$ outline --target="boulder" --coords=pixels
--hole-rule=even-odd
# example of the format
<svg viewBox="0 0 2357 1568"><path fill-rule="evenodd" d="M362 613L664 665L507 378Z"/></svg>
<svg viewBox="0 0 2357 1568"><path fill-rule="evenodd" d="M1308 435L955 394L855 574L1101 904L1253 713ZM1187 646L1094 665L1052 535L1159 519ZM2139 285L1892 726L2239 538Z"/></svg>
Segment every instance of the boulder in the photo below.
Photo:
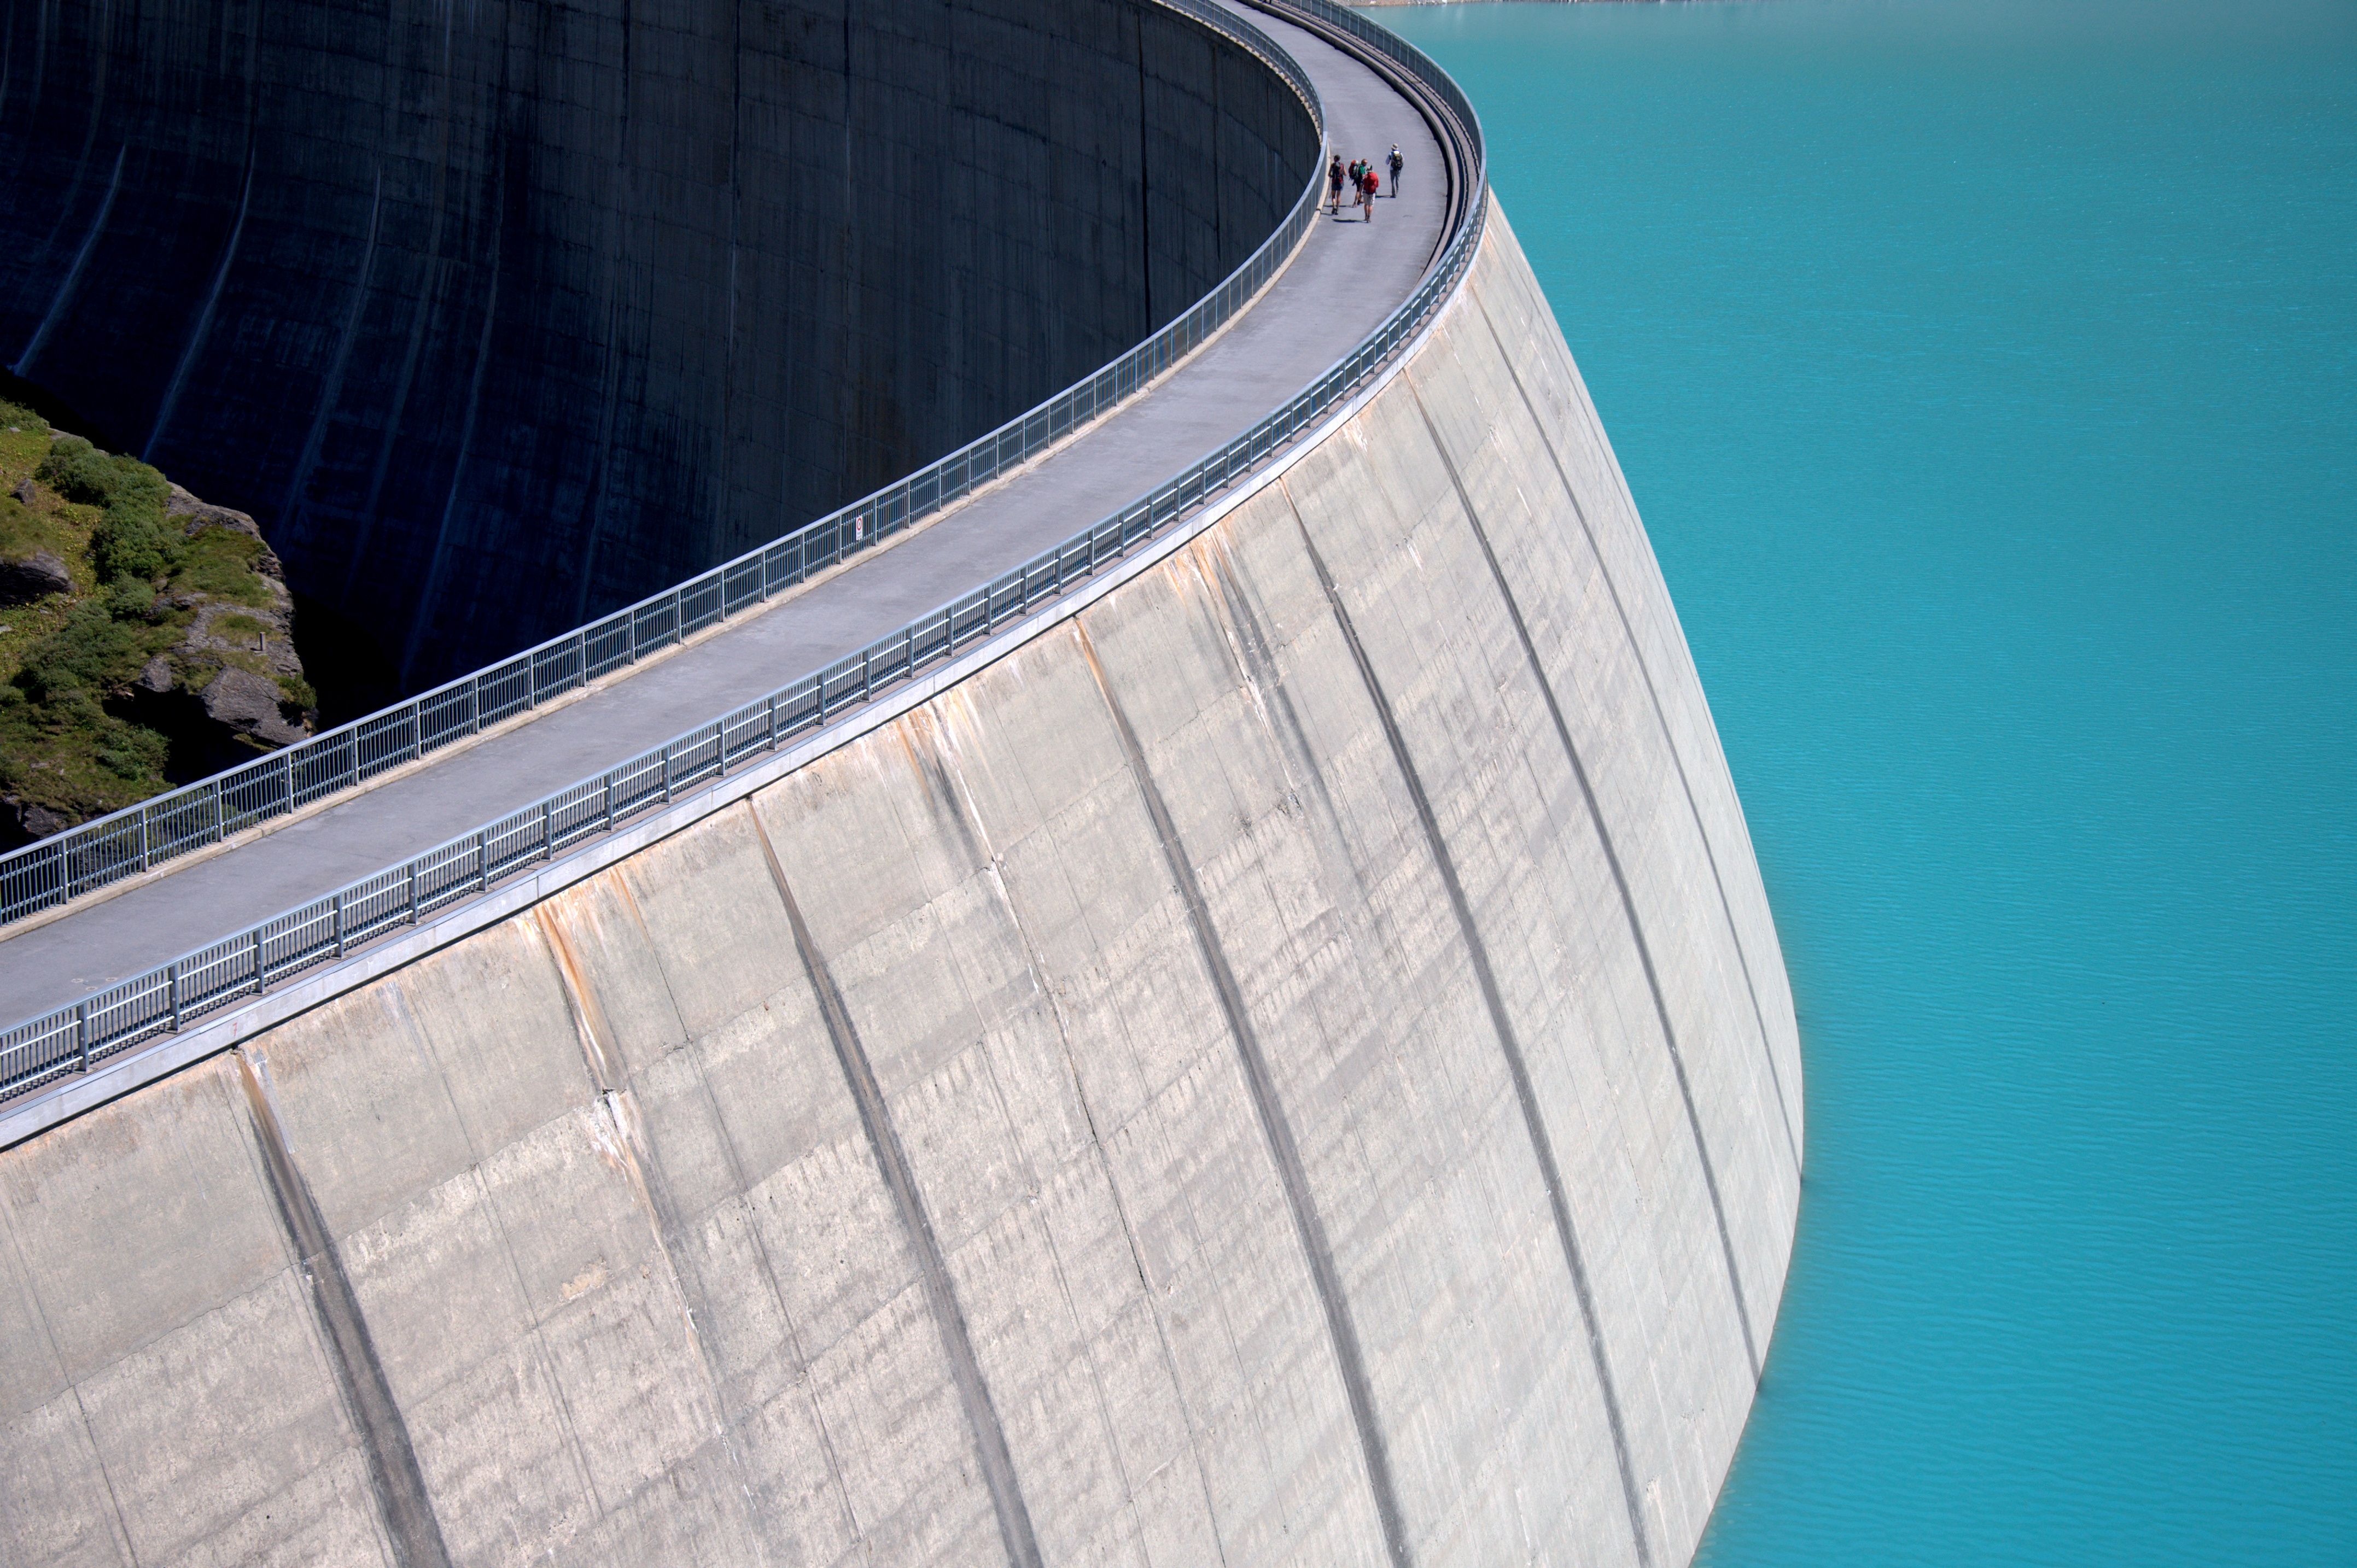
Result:
<svg viewBox="0 0 2357 1568"><path fill-rule="evenodd" d="M45 807L22 801L13 797L0 797L0 847L12 848L48 836L73 824L78 819L69 817Z"/></svg>
<svg viewBox="0 0 2357 1568"><path fill-rule="evenodd" d="M206 528L221 527L263 541L260 528L249 514L204 501L177 484L169 484L166 507L167 516L185 520L185 534L191 537ZM262 552L253 562L254 569L269 577L284 579L283 564L265 542Z"/></svg>
<svg viewBox="0 0 2357 1568"><path fill-rule="evenodd" d="M0 559L0 604L24 604L53 593L69 592L73 586L71 576L63 562L51 553L42 549L23 559Z"/></svg>
<svg viewBox="0 0 2357 1568"><path fill-rule="evenodd" d="M231 732L274 748L305 738L306 729L285 718L284 692L275 680L237 666L225 666L201 692L199 699L208 717Z"/></svg>

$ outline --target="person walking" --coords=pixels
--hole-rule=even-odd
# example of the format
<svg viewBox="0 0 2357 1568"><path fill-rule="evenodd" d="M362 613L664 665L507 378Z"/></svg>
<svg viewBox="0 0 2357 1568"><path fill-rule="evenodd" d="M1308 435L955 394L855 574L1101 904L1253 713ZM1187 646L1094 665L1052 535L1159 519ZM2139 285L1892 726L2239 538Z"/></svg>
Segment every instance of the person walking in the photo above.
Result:
<svg viewBox="0 0 2357 1568"><path fill-rule="evenodd" d="M1404 157L1397 145L1394 144L1389 153L1387 162L1391 178L1391 196L1396 199L1398 180L1405 165Z"/></svg>
<svg viewBox="0 0 2357 1568"><path fill-rule="evenodd" d="M1331 156L1328 175L1329 194L1329 213L1339 215L1340 201L1345 173L1342 162L1338 152Z"/></svg>
<svg viewBox="0 0 2357 1568"><path fill-rule="evenodd" d="M1380 179L1372 165L1368 165L1361 176L1361 199L1364 214L1362 221L1372 222L1376 197L1380 188Z"/></svg>

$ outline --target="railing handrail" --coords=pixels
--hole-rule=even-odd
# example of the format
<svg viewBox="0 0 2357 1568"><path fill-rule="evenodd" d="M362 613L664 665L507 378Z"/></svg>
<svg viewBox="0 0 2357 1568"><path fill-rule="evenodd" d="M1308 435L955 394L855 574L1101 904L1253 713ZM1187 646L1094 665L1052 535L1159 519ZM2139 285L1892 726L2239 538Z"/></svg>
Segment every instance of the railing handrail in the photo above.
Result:
<svg viewBox="0 0 2357 1568"><path fill-rule="evenodd" d="M1341 407L1425 328L1469 268L1485 224L1486 168L1480 124L1459 90L1421 50L1328 0L1251 0L1269 11L1306 16L1378 48L1437 99L1464 141L1456 231L1406 301L1318 378L1243 435L1095 525L863 649L631 759L405 862L0 1034L0 1098L32 1089L264 989L285 975L343 957L351 947L480 892L519 867L539 863L748 759L825 725L830 718L987 637L1192 513L1233 480L1252 472ZM1317 210L1316 179L1286 226ZM1163 0L1192 6L1208 0Z"/></svg>
<svg viewBox="0 0 2357 1568"><path fill-rule="evenodd" d="M1248 259L1186 312L1088 377L895 483L646 598L405 700L214 775L70 828L0 856L0 927L57 906L326 800L573 692L748 609L962 499L1143 391L1224 325L1276 271L1308 228L1295 220L1318 188L1316 170L1292 212ZM1306 107L1323 147L1324 109L1306 72L1255 25L1206 0L1157 0L1228 37L1277 72Z"/></svg>

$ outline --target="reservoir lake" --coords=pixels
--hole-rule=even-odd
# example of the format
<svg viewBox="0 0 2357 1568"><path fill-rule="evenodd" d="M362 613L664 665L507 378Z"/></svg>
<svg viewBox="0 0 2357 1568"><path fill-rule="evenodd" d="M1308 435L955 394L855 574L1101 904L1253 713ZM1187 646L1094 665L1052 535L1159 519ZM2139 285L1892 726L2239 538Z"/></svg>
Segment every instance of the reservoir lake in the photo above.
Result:
<svg viewBox="0 0 2357 1568"><path fill-rule="evenodd" d="M1742 794L1798 1000L1807 1077L1806 1176L1797 1248L1760 1396L1699 1560L1716 1568L1853 1565L2357 1563L2357 4L2322 0L1760 0L1658 5L1480 5L1374 12L1449 68L1484 117L1496 187L1587 379L1664 566Z"/></svg>

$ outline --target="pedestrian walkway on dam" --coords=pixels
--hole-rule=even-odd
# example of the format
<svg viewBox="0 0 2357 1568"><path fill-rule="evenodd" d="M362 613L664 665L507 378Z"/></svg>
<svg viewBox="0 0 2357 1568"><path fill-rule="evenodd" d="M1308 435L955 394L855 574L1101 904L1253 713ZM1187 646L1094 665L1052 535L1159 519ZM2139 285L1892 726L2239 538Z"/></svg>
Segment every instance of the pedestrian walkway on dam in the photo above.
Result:
<svg viewBox="0 0 2357 1568"><path fill-rule="evenodd" d="M1413 292L1440 244L1447 200L1444 156L1419 111L1367 65L1277 16L1234 5L1294 56L1316 84L1328 117L1328 156L1379 160L1397 143L1407 161L1398 198L1382 198L1374 222L1320 214L1297 256L1260 301L1167 380L1067 446L892 545L760 612L732 618L705 639L618 675L598 689L225 853L181 864L116 895L48 921L0 935L0 1025L55 1008L444 843L724 713L891 631L1109 514L1251 426L1351 349Z"/></svg>

